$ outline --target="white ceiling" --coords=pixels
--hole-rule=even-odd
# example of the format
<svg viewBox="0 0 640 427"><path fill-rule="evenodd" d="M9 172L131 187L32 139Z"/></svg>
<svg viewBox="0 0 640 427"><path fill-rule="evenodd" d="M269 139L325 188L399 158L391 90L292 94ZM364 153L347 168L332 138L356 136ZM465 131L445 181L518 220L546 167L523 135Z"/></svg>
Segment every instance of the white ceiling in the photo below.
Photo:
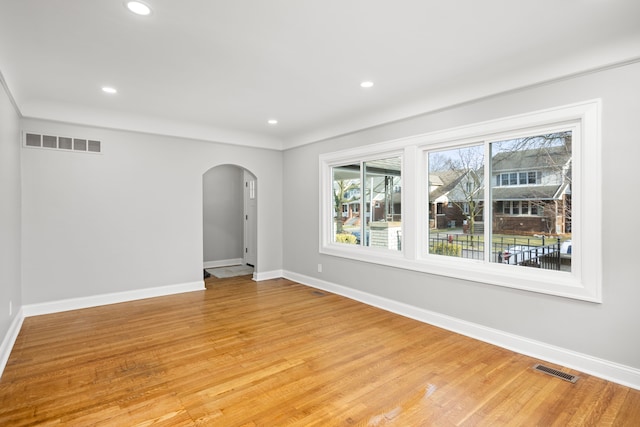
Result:
<svg viewBox="0 0 640 427"><path fill-rule="evenodd" d="M362 129L488 95L640 57L640 0L629 0L299 0L146 0L154 12L148 17L133 16L123 5L124 0L0 0L0 71L23 116L278 149L287 148ZM107 95L100 90L105 84L118 88L118 95ZM365 79L376 83L370 90L358 86ZM276 126L266 124L271 117L280 120Z"/></svg>

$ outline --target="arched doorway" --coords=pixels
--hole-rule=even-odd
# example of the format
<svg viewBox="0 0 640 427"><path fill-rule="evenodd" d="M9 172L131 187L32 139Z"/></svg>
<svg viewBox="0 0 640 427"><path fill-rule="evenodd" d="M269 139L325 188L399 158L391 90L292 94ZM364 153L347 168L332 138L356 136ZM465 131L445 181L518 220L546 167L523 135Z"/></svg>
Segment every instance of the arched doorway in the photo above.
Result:
<svg viewBox="0 0 640 427"><path fill-rule="evenodd" d="M209 269L248 264L255 269L257 265L257 179L251 172L237 165L226 164L213 167L203 174L203 263L204 269Z"/></svg>

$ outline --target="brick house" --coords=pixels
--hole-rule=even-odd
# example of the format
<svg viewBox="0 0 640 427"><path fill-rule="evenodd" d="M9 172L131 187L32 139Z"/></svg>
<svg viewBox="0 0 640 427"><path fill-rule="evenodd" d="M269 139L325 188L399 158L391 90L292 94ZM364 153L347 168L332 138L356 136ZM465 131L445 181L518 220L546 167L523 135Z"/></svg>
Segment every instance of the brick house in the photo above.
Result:
<svg viewBox="0 0 640 427"><path fill-rule="evenodd" d="M571 152L570 144L557 146L533 149L501 152L494 155L492 167L493 231L497 233L554 234L571 233ZM449 170L430 174L430 227L439 229L462 225L463 221L469 217L469 195L474 193L475 201L481 208L476 210L476 233L481 233L483 229L483 213L482 209L484 190L481 186L476 189L468 188L471 184L468 171ZM484 171L478 170L477 175L482 176Z"/></svg>
<svg viewBox="0 0 640 427"><path fill-rule="evenodd" d="M493 157L492 194L494 205L494 216L493 231L499 233L526 232L548 234L563 234L571 231L571 151L570 144L539 149L534 149L511 152L498 153Z"/></svg>

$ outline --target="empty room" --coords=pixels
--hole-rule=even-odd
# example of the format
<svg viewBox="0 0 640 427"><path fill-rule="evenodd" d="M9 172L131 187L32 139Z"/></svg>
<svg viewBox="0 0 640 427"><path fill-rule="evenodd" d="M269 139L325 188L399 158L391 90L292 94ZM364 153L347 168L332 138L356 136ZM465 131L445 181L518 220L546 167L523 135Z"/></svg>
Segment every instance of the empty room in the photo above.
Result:
<svg viewBox="0 0 640 427"><path fill-rule="evenodd" d="M633 176L640 153L637 125L640 115L640 2L629 0L515 1L334 1L0 0L0 426L141 426L451 426L634 426L640 424L640 279L635 267L638 191Z"/></svg>

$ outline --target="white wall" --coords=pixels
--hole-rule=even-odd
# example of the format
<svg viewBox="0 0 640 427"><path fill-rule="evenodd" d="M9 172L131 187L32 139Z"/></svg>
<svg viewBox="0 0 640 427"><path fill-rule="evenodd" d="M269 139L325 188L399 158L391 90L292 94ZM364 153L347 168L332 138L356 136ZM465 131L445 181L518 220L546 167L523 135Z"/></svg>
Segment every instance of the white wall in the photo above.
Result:
<svg viewBox="0 0 640 427"><path fill-rule="evenodd" d="M22 148L23 294L24 304L33 304L172 285L202 282L203 242L203 174L212 167L223 164L234 164L252 171L260 182L263 196L258 200L258 268L261 273L282 268L282 152L144 134L87 127L23 118L22 130L102 140L103 155L28 148Z"/></svg>
<svg viewBox="0 0 640 427"><path fill-rule="evenodd" d="M640 289L637 254L633 249L640 238L637 216L637 173L640 156L638 121L640 108L640 62L631 65L581 76L506 94L286 151L284 158L284 183L285 205L297 207L295 211L286 210L284 220L287 230L298 230L284 235L284 269L288 272L338 285L357 293L362 292L518 336L630 367L640 370L640 341L638 337ZM603 105L602 139L603 143L602 165L603 223L603 304L597 304L387 267L329 256L320 255L318 250L319 186L318 156L323 153L390 140L573 103L602 97ZM323 273L318 273L316 266L323 263Z"/></svg>
<svg viewBox="0 0 640 427"><path fill-rule="evenodd" d="M204 263L243 258L244 234L243 225L243 202L244 198L243 169L233 165L221 165L208 170L203 177L204 225Z"/></svg>
<svg viewBox="0 0 640 427"><path fill-rule="evenodd" d="M20 161L19 117L3 85L0 83L0 343L4 340L22 304L21 287L21 206ZM12 314L8 313L10 302L12 303ZM0 373L4 364L0 362ZM0 359L4 356L0 350Z"/></svg>

